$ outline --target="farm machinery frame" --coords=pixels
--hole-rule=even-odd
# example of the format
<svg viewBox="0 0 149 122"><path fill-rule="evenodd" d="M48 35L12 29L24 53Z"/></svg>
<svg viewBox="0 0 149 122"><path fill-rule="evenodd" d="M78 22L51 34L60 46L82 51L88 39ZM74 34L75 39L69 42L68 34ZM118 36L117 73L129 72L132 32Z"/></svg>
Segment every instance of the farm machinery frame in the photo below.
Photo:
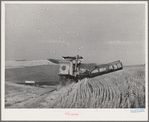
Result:
<svg viewBox="0 0 149 122"><path fill-rule="evenodd" d="M50 61L54 63L59 64L59 71L58 75L60 76L60 80L64 80L71 79L75 80L77 82L82 79L87 78L91 78L102 75L113 72L120 70L124 69L123 68L123 66L121 62L119 61L121 60L116 61L106 64L100 64L100 65L93 63L81 63L81 60L83 60L83 57L78 55L77 56L71 57L67 56L67 57L62 56L64 60L51 59L47 59Z"/></svg>

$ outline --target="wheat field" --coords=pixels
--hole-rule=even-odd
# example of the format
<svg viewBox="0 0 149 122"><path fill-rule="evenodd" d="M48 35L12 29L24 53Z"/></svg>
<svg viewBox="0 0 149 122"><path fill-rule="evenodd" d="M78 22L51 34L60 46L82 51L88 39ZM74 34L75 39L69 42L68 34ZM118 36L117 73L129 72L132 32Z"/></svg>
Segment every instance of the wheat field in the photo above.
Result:
<svg viewBox="0 0 149 122"><path fill-rule="evenodd" d="M55 91L46 98L41 105L42 105L43 108L45 106L49 108L145 108L145 72L144 67L132 67L130 68L128 67L120 71L89 79L84 79L78 82L79 83L71 82L68 83L64 86L59 86L59 87L58 91Z"/></svg>

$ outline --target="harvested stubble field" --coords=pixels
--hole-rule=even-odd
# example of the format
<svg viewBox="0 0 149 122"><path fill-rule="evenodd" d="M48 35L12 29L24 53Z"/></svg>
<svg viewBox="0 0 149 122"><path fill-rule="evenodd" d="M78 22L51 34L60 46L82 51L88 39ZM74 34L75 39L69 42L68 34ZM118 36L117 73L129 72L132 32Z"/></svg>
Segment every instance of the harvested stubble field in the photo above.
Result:
<svg viewBox="0 0 149 122"><path fill-rule="evenodd" d="M49 96L45 98L45 100L40 103L39 107L42 108L46 107L47 108L145 108L145 67L143 66L135 66L133 67L126 67L122 70L117 72L115 72L101 76L95 78L89 79L85 79L76 83L68 83L64 86L59 86L59 90L57 91L52 92Z"/></svg>

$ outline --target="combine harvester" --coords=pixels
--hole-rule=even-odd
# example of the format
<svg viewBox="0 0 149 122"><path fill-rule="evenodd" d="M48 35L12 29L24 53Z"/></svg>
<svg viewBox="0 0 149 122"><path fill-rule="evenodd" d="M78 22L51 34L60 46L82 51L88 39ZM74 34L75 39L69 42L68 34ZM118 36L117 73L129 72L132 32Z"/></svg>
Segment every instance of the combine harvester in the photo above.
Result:
<svg viewBox="0 0 149 122"><path fill-rule="evenodd" d="M103 64L99 65L94 63L84 64L86 63L81 63L81 60L84 58L78 55L75 57L76 56L72 57L66 57L62 56L64 57L62 58L66 60L51 59L47 59L50 61L54 63L59 64L59 71L58 75L60 76L60 81L66 81L70 79L72 79L76 81L77 82L82 79L87 78L91 78L102 75L113 72L123 69L123 65L122 64L119 60L117 61L106 64Z"/></svg>

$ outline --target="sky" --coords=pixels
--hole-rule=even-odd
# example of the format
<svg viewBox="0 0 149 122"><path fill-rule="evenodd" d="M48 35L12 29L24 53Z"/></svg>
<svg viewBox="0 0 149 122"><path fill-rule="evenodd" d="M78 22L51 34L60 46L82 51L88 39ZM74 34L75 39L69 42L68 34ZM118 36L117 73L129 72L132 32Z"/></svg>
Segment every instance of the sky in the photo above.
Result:
<svg viewBox="0 0 149 122"><path fill-rule="evenodd" d="M145 5L143 4L39 4L33 3L35 4L6 4L5 7L5 61L16 60L34 60L51 59L49 58L58 59L62 59L62 56L74 56L79 55L83 57L83 63L96 63L101 64L119 60L125 65L137 65L145 63Z"/></svg>

